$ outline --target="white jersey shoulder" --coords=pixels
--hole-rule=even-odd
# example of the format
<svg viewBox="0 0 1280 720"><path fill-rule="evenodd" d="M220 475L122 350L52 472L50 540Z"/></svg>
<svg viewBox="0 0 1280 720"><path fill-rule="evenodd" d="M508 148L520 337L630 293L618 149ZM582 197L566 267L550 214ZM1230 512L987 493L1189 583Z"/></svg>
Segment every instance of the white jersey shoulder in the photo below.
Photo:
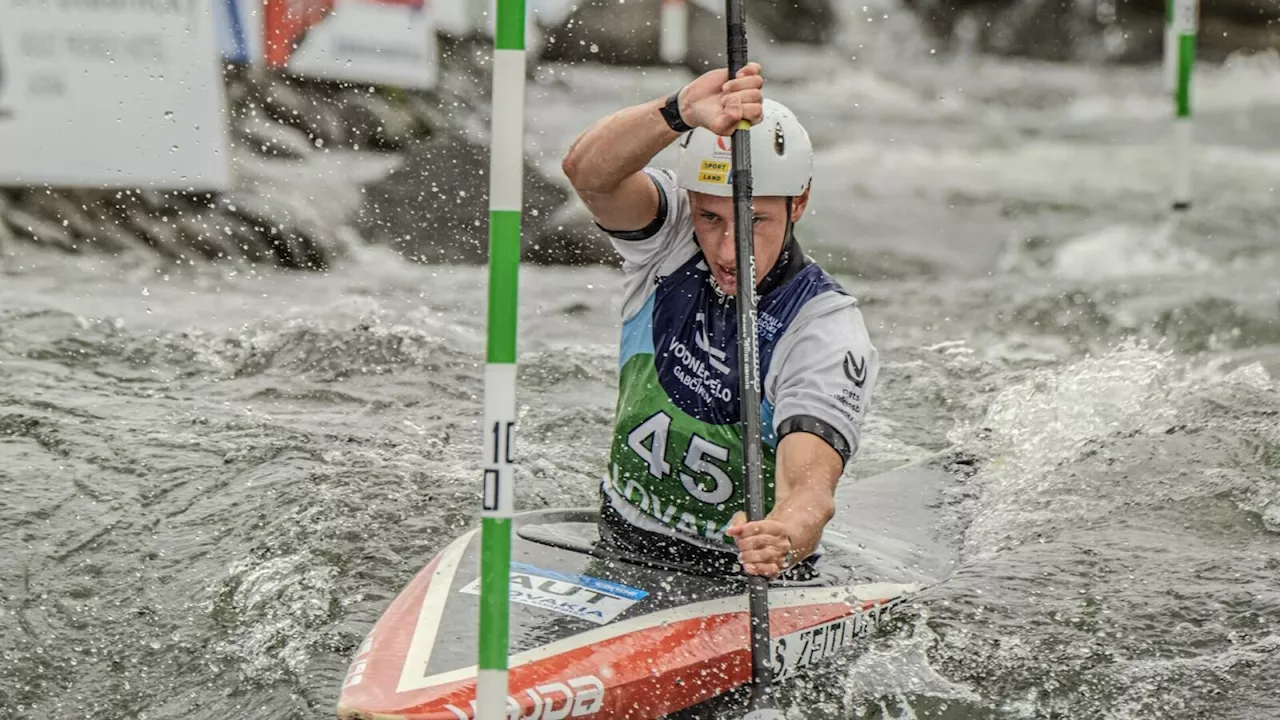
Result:
<svg viewBox="0 0 1280 720"><path fill-rule="evenodd" d="M799 312L778 341L764 385L766 397L774 406L773 425L775 432L787 419L799 416L811 416L829 425L844 437L851 457L859 448L863 422L868 411L879 370L879 353L872 343L862 315L853 297L836 292L825 292L810 300Z"/></svg>

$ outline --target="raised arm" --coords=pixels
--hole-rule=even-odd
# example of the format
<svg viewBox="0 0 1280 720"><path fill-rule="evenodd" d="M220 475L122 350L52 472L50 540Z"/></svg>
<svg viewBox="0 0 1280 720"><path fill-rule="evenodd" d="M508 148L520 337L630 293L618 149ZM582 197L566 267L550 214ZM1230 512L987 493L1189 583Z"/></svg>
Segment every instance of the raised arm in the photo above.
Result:
<svg viewBox="0 0 1280 720"><path fill-rule="evenodd" d="M657 214L659 203L658 189L641 171L655 156L680 136L663 118L661 111L668 99L664 97L620 110L594 123L577 138L562 161L562 170L599 224L606 229L623 232L637 230L649 224ZM744 118L753 123L759 122L762 111L762 78L759 65L752 63L741 70L735 80L727 82L727 69L710 71L682 88L678 96L679 115L691 127L705 127L719 134L728 135L739 120Z"/></svg>

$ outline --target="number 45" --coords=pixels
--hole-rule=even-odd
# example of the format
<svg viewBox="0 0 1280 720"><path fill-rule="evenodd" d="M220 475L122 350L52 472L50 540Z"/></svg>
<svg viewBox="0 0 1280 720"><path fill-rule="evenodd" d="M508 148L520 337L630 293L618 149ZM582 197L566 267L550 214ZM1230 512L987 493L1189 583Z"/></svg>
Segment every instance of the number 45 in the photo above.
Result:
<svg viewBox="0 0 1280 720"><path fill-rule="evenodd" d="M733 483L722 468L714 464L710 460L728 461L730 451L695 434L690 439L682 465L691 471L709 476L714 484L707 489L694 478L682 472L676 473L686 490L700 501L714 505L722 504L732 496L734 488ZM671 468L666 459L667 444L671 421L671 417L661 410L636 427L628 434L627 445L646 463L652 476L661 478L671 475ZM648 447L643 443L649 439Z"/></svg>

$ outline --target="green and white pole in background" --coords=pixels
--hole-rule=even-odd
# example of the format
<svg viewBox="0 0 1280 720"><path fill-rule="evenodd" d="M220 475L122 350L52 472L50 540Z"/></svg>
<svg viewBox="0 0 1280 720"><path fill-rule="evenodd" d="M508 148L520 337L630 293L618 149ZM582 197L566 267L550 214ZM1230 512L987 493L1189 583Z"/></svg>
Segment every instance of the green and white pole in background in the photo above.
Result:
<svg viewBox="0 0 1280 720"><path fill-rule="evenodd" d="M1185 211L1190 208L1192 199L1192 170L1193 124L1191 113L1191 88L1195 57L1198 22L1199 0L1167 0L1168 23L1166 29L1166 68L1171 74L1175 116L1173 130L1174 149L1173 156L1175 160L1172 207L1174 211Z"/></svg>
<svg viewBox="0 0 1280 720"><path fill-rule="evenodd" d="M488 328L484 409L484 462L478 676L477 681L477 720L503 720L507 719L509 594L514 471L513 446L516 421L516 348L522 208L525 54L525 0L498 0L492 71Z"/></svg>

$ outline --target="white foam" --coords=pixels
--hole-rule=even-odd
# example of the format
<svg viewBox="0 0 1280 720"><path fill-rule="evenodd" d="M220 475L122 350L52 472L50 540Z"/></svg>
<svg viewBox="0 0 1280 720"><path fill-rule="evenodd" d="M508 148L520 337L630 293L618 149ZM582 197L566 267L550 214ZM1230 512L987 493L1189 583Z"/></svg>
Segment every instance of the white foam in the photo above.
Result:
<svg viewBox="0 0 1280 720"><path fill-rule="evenodd" d="M1171 356L1131 342L1100 357L1088 358L1064 367L1037 370L1021 382L1004 389L991 403L980 431L962 426L948 435L953 444L976 444L991 460L978 476L983 488L966 539L966 550L979 558L999 551L1005 542L1017 543L1048 521L1061 520L1072 513L1071 499L1078 491L1074 476L1055 471L1087 450L1090 441L1120 433L1160 433L1171 424L1175 409L1171 399L1182 385L1174 370Z"/></svg>
<svg viewBox="0 0 1280 720"><path fill-rule="evenodd" d="M1077 237L1069 241L1057 251L1050 265L1050 273L1057 277L1086 281L1117 279L1140 276L1187 274L1205 272L1213 268L1213 264L1208 258L1188 247L1176 245L1173 241L1177 226L1174 222L1167 222L1155 227L1136 225L1112 225Z"/></svg>

